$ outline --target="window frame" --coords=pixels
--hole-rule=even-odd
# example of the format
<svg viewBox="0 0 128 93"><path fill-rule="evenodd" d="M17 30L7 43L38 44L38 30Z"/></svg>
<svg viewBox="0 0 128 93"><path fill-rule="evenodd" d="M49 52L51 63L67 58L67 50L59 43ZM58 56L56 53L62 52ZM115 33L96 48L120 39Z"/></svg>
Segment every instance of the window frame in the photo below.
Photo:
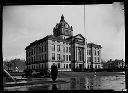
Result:
<svg viewBox="0 0 128 93"><path fill-rule="evenodd" d="M57 52L60 52L60 45L57 45Z"/></svg>
<svg viewBox="0 0 128 93"><path fill-rule="evenodd" d="M56 45L52 44L52 51L55 51L55 46Z"/></svg>
<svg viewBox="0 0 128 93"><path fill-rule="evenodd" d="M66 55L66 61L68 61L68 55Z"/></svg>
<svg viewBox="0 0 128 93"><path fill-rule="evenodd" d="M66 53L68 53L68 47L66 47Z"/></svg>
<svg viewBox="0 0 128 93"><path fill-rule="evenodd" d="M52 60L55 60L55 53L52 53Z"/></svg>

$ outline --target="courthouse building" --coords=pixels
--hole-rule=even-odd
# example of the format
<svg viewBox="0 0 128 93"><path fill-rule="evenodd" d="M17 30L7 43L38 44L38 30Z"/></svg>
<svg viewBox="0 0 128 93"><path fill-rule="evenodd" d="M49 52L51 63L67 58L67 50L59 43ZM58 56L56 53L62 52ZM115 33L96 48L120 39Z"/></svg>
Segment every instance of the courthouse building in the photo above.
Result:
<svg viewBox="0 0 128 93"><path fill-rule="evenodd" d="M68 26L70 25L65 21L63 14L59 23L57 23L53 30L53 35L48 35L45 37L39 40L37 40L31 43L25 48L26 52L26 61L27 69L38 70L48 69L51 70L51 66L54 62L57 66L59 71L71 71L77 68L81 69L79 70L87 69L91 68L93 64L93 68L99 69L102 68L101 63L101 45L97 45L92 43L87 43L86 39L80 34L73 36L73 30L72 26Z"/></svg>

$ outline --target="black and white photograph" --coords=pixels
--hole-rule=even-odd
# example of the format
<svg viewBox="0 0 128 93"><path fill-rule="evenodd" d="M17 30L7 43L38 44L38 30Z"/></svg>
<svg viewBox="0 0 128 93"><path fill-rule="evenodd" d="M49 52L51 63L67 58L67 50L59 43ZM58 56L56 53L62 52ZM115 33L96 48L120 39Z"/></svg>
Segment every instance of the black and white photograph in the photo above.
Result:
<svg viewBox="0 0 128 93"><path fill-rule="evenodd" d="M2 44L3 64L3 91L32 91L55 90L53 91L62 90L100 90L123 91L127 91L126 84L125 65L125 15L124 2L114 2L110 4L91 4L69 5L11 5L3 6L2 20L3 26Z"/></svg>

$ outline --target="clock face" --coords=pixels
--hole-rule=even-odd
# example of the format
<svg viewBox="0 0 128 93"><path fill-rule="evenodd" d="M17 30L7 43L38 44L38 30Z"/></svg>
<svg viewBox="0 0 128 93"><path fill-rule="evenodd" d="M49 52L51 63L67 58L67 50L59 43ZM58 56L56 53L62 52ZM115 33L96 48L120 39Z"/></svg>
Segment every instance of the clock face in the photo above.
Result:
<svg viewBox="0 0 128 93"><path fill-rule="evenodd" d="M65 27L68 28L68 24L65 24Z"/></svg>

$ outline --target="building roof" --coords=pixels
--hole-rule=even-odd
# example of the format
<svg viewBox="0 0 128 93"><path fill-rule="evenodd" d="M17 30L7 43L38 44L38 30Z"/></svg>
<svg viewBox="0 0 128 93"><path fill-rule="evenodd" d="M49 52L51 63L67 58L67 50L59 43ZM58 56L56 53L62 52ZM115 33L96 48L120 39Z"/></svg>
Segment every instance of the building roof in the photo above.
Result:
<svg viewBox="0 0 128 93"><path fill-rule="evenodd" d="M87 43L87 46L90 47L95 47L102 48L101 45L99 45L92 43Z"/></svg>
<svg viewBox="0 0 128 93"><path fill-rule="evenodd" d="M65 40L60 36L56 37L53 35L47 35L47 36L41 39L37 40L33 41L35 42L30 43L30 45L29 45L24 49L26 50L32 46L33 46L42 42L45 42L47 40L53 40L63 42L69 42L66 38Z"/></svg>
<svg viewBox="0 0 128 93"><path fill-rule="evenodd" d="M24 49L26 50L32 46L34 46L43 42L46 42L48 40L53 40L63 42L69 42L73 40L74 42L75 39L79 39L79 41L82 40L84 40L84 41L81 42L84 43L85 40L86 39L80 34L76 34L78 35L73 36L72 31L73 31L72 26L70 28L69 24L65 21L63 14L62 14L60 22L56 24L56 25L53 30L53 35L48 35L45 37L41 39L37 40L33 41L35 42L30 43L30 45L29 45ZM92 43L88 43L87 46L90 47L95 47L102 48L101 45L99 45ZM67 36L66 35L70 37L66 39L64 39L59 35L63 35ZM65 29L66 32L61 31L61 28L65 28L66 30Z"/></svg>

